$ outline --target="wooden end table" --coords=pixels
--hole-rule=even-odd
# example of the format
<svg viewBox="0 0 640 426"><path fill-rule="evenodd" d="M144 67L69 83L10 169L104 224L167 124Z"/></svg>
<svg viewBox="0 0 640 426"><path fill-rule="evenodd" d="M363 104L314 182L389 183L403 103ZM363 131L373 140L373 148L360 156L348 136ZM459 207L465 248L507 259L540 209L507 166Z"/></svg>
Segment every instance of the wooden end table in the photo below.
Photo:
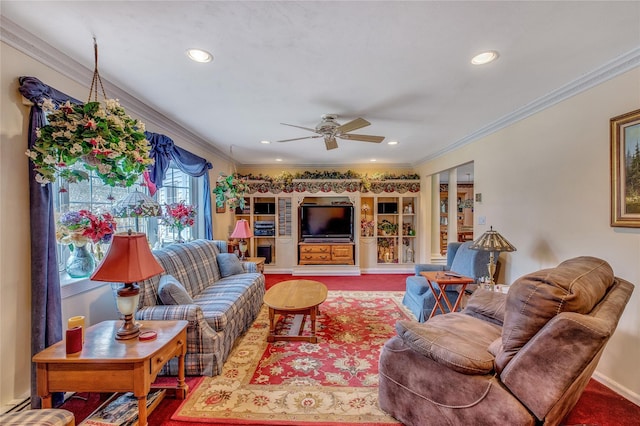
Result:
<svg viewBox="0 0 640 426"><path fill-rule="evenodd" d="M179 356L179 371L175 393L176 399L185 399L189 387L185 384L184 361L186 350L186 332L188 321L139 321L142 331L154 330L158 337L149 341L140 341L136 338L127 340L116 340L115 335L122 321L105 321L87 328L85 332L85 342L80 353L67 355L65 342L61 341L36 354L33 358L37 368L37 392L42 400L42 408L52 408L51 393L68 391L85 392L132 392L138 400L138 425L143 426L147 425L147 396L158 373L165 364L175 356Z"/></svg>
<svg viewBox="0 0 640 426"><path fill-rule="evenodd" d="M464 276L451 271L424 271L419 274L424 277L425 277L435 300L435 304L429 316L430 319L435 315L438 308L444 313L446 313L444 306L441 302L443 299L450 313L451 312L455 312L459 307L467 285L476 281L472 278ZM461 285L461 289L453 307L445 294L447 285ZM438 287L438 292L434 287L435 283Z"/></svg>
<svg viewBox="0 0 640 426"><path fill-rule="evenodd" d="M266 341L273 342L278 340L289 341L307 341L311 343L317 343L316 328L316 318L319 311L319 305L327 299L327 287L321 282L310 280L288 280L276 284L267 291L264 297L264 302L269 308L270 331ZM295 316L289 335L275 335L275 314L291 314ZM311 320L311 336L302 336L305 319L308 314Z"/></svg>
<svg viewBox="0 0 640 426"><path fill-rule="evenodd" d="M251 262L255 263L257 268L258 272L263 273L264 273L264 267L266 259L265 257L247 257L241 261L246 262Z"/></svg>

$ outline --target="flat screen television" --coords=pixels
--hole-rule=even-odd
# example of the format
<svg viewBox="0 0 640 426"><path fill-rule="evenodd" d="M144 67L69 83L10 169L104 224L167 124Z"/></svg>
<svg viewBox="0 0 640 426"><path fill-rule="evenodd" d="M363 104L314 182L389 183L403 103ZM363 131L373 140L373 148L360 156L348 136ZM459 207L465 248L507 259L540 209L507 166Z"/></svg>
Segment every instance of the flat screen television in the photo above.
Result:
<svg viewBox="0 0 640 426"><path fill-rule="evenodd" d="M353 223L354 211L353 206L319 205L302 205L300 208L300 234L302 239L325 238L325 239L338 238L346 238L353 239Z"/></svg>

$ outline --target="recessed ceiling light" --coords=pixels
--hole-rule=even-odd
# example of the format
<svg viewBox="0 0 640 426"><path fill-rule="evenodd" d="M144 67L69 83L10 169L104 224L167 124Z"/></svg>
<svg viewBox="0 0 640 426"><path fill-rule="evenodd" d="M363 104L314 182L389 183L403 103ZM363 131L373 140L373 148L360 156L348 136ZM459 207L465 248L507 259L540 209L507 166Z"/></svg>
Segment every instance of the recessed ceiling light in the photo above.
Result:
<svg viewBox="0 0 640 426"><path fill-rule="evenodd" d="M369 162L374 162L378 161L374 158L369 160L371 161Z"/></svg>
<svg viewBox="0 0 640 426"><path fill-rule="evenodd" d="M497 59L499 55L498 52L494 51L487 51L481 53L477 55L472 58L471 63L475 65L481 65L489 63Z"/></svg>
<svg viewBox="0 0 640 426"><path fill-rule="evenodd" d="M261 140L260 143L263 144L270 144L270 141L266 140Z"/></svg>
<svg viewBox="0 0 640 426"><path fill-rule="evenodd" d="M280 158L276 158L275 161L277 162L281 162L284 160Z"/></svg>
<svg viewBox="0 0 640 426"><path fill-rule="evenodd" d="M392 140L393 141L389 141L388 144L389 145L397 145L398 143L398 141Z"/></svg>
<svg viewBox="0 0 640 426"><path fill-rule="evenodd" d="M201 63L206 63L212 61L213 57L209 52L200 49L192 48L187 50L187 56L194 61Z"/></svg>

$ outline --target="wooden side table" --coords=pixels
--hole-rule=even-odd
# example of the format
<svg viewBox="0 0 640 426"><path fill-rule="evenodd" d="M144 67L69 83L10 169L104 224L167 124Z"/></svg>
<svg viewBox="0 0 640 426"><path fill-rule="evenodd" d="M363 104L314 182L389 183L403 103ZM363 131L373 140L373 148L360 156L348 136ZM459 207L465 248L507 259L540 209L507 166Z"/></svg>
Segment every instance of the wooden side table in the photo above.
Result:
<svg viewBox="0 0 640 426"><path fill-rule="evenodd" d="M42 408L52 408L51 393L68 391L87 392L132 392L138 400L138 425L143 426L147 425L147 396L158 373L165 364L175 356L179 356L179 372L175 389L176 398L185 399L188 389L185 382L184 359L186 352L186 329L189 321L139 321L142 332L152 330L157 333L157 338L149 341L129 340L116 340L115 335L122 321L106 321L87 328L85 332L85 343L80 353L67 355L65 342L61 341L45 349L33 357L37 370L37 393L42 398Z"/></svg>
<svg viewBox="0 0 640 426"><path fill-rule="evenodd" d="M267 258L261 257L246 257L243 261L256 263L257 269L260 273L264 273L264 267L266 259Z"/></svg>
<svg viewBox="0 0 640 426"><path fill-rule="evenodd" d="M451 271L424 271L419 274L426 278L428 284L434 296L435 304L429 316L430 319L435 315L438 308L444 313L446 313L444 306L441 302L443 299L449 311L450 312L454 312L458 309L467 286L475 281L473 278L463 276ZM445 294L446 288L449 285L462 285L461 289L453 307ZM439 291L436 291L433 284L437 285Z"/></svg>

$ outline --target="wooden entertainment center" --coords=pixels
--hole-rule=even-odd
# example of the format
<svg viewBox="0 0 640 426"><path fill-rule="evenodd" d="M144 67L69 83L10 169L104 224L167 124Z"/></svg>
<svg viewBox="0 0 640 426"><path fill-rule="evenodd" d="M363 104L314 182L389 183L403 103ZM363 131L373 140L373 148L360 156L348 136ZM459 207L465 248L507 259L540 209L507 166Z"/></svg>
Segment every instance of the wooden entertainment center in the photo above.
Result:
<svg viewBox="0 0 640 426"><path fill-rule="evenodd" d="M354 265L354 243L336 243L314 242L299 242L299 264L302 265Z"/></svg>

